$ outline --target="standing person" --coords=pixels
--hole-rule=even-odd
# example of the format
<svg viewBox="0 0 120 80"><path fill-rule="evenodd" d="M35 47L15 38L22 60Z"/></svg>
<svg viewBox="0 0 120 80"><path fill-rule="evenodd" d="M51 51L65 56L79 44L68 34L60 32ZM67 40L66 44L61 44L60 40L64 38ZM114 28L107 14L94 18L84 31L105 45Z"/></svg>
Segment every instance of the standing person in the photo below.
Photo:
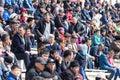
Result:
<svg viewBox="0 0 120 80"><path fill-rule="evenodd" d="M25 36L25 30L23 26L20 26L18 29L18 31L14 36L12 40L11 50L15 55L18 60L22 60L23 58L26 68L26 70L30 62L29 56L30 52L30 43L29 39Z"/></svg>
<svg viewBox="0 0 120 80"><path fill-rule="evenodd" d="M37 41L38 45L37 44L38 48L41 46L42 41L43 41L49 38L49 35L54 33L54 28L55 26L53 21L51 20L50 19L50 15L47 11L44 15L44 20L39 22L40 23L36 24L35 31L37 37Z"/></svg>
<svg viewBox="0 0 120 80"><path fill-rule="evenodd" d="M20 67L18 65L14 65L11 67L11 71L8 76L6 80L21 80L23 79L20 79L20 75L21 71L20 73Z"/></svg>

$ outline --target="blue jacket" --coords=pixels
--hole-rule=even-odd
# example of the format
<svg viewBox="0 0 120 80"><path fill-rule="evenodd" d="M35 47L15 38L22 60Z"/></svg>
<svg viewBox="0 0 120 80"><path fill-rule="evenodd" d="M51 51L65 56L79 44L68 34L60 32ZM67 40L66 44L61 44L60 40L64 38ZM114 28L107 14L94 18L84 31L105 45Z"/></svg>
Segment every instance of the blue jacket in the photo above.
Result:
<svg viewBox="0 0 120 80"><path fill-rule="evenodd" d="M111 67L112 69L112 65L109 64L107 57L105 54L101 54L100 58L99 56L99 61L100 67L101 69L105 69L107 67Z"/></svg>
<svg viewBox="0 0 120 80"><path fill-rule="evenodd" d="M6 80L18 80L22 80L20 79L21 78L17 79L17 77L15 77L10 71L9 75L8 75Z"/></svg>
<svg viewBox="0 0 120 80"><path fill-rule="evenodd" d="M11 14L10 13L8 10L5 10L3 13L3 18L6 22L8 20Z"/></svg>

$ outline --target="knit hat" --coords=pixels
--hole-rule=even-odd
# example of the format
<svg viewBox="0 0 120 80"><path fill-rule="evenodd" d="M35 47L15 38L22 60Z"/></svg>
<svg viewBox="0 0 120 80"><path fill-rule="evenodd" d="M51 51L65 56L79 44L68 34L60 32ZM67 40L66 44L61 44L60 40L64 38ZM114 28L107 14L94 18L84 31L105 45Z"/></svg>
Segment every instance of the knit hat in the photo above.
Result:
<svg viewBox="0 0 120 80"><path fill-rule="evenodd" d="M75 60L70 63L70 67L79 67L79 64L77 60Z"/></svg>
<svg viewBox="0 0 120 80"><path fill-rule="evenodd" d="M5 58L4 56L4 61L11 64L13 62L13 58L10 56L6 56Z"/></svg>

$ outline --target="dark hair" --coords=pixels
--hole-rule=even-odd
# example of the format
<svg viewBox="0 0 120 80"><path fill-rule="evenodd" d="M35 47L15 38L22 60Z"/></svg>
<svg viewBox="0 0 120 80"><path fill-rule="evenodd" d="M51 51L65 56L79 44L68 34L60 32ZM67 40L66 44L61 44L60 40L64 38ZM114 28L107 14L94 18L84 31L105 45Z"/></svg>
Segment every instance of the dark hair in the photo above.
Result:
<svg viewBox="0 0 120 80"><path fill-rule="evenodd" d="M21 68L17 65L12 65L11 70L13 70L17 68L19 69Z"/></svg>
<svg viewBox="0 0 120 80"><path fill-rule="evenodd" d="M101 78L96 77L95 80L100 80Z"/></svg>
<svg viewBox="0 0 120 80"><path fill-rule="evenodd" d="M66 50L63 55L64 59L65 58L73 53L71 52L73 51L67 50Z"/></svg>
<svg viewBox="0 0 120 80"><path fill-rule="evenodd" d="M43 48L39 54L39 56L42 56L44 54L48 54L50 52L47 48Z"/></svg>
<svg viewBox="0 0 120 80"><path fill-rule="evenodd" d="M32 17L28 17L27 21L29 24L29 22L34 20L34 18Z"/></svg>
<svg viewBox="0 0 120 80"><path fill-rule="evenodd" d="M51 13L48 12L44 13L44 16L48 15L47 14L51 15L49 14Z"/></svg>
<svg viewBox="0 0 120 80"><path fill-rule="evenodd" d="M8 34L3 34L1 37L1 39L3 42L10 37L9 36Z"/></svg>

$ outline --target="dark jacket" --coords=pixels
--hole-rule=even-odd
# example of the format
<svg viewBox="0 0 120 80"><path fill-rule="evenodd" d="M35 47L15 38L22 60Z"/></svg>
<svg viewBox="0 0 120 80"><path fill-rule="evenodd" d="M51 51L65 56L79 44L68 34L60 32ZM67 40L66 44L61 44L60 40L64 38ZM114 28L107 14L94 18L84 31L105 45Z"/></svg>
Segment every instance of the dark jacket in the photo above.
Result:
<svg viewBox="0 0 120 80"><path fill-rule="evenodd" d="M64 59L61 64L61 70L63 71L67 70L70 65L70 61L68 62L67 63Z"/></svg>
<svg viewBox="0 0 120 80"><path fill-rule="evenodd" d="M86 55L83 55L82 51L78 51L78 52L75 59L78 61L80 66L85 66L86 64Z"/></svg>
<svg viewBox="0 0 120 80"><path fill-rule="evenodd" d="M56 71L52 72L50 69L46 68L45 69L44 71L46 71L50 73L52 76L53 74L53 80L62 80L58 73Z"/></svg>
<svg viewBox="0 0 120 80"><path fill-rule="evenodd" d="M35 68L34 66L33 68L32 68L28 71L26 76L26 80L31 80L36 76L41 76L42 75L42 71L40 71L38 72Z"/></svg>
<svg viewBox="0 0 120 80"><path fill-rule="evenodd" d="M6 80L22 80L20 79L21 78L17 79L17 77L16 77L10 72Z"/></svg>
<svg viewBox="0 0 120 80"><path fill-rule="evenodd" d="M11 51L16 55L17 59L23 59L24 57L25 51L30 51L30 43L29 39L25 36L24 35L25 45L24 42L23 43L22 39L19 34L20 33L16 33L13 38L12 40Z"/></svg>
<svg viewBox="0 0 120 80"><path fill-rule="evenodd" d="M76 25L72 23L70 27L69 28L69 33L71 33L72 35L73 31L74 31L80 35L83 35L85 32L85 27L82 23L78 22L77 23Z"/></svg>
<svg viewBox="0 0 120 80"><path fill-rule="evenodd" d="M59 15L58 14L55 18L55 25L57 28L62 27L64 27L65 26L63 22L63 17Z"/></svg>
<svg viewBox="0 0 120 80"><path fill-rule="evenodd" d="M75 74L69 69L65 71L61 74L61 78L64 80L75 80Z"/></svg>
<svg viewBox="0 0 120 80"><path fill-rule="evenodd" d="M45 21L41 21L37 24L36 24L35 28L35 32L37 37L38 38L43 36L46 26ZM50 33L53 34L54 32L55 24L54 23L51 19L50 22L50 30L51 28Z"/></svg>
<svg viewBox="0 0 120 80"><path fill-rule="evenodd" d="M100 58L99 59L100 68L102 69L106 69L106 67L108 67L112 68L112 66L113 65L109 64L107 56L105 54L101 54Z"/></svg>

